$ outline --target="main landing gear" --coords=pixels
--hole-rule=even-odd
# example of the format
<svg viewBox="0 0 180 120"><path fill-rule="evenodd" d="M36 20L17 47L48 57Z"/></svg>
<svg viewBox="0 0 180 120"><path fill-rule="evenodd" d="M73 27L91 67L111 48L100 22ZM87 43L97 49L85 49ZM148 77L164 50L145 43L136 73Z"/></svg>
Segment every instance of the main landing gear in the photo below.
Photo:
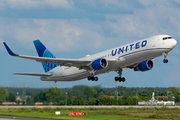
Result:
<svg viewBox="0 0 180 120"><path fill-rule="evenodd" d="M168 61L167 56L170 54L166 52L162 54L164 54L163 64L164 63L168 63Z"/></svg>
<svg viewBox="0 0 180 120"><path fill-rule="evenodd" d="M115 77L115 81L124 82L125 82L125 78L120 76L122 75L122 69L119 69L118 71L119 77Z"/></svg>
<svg viewBox="0 0 180 120"><path fill-rule="evenodd" d="M98 81L98 77L90 76L88 76L88 80L90 81L90 80L94 81Z"/></svg>
<svg viewBox="0 0 180 120"><path fill-rule="evenodd" d="M119 77L115 77L115 81L124 82L125 82L125 78L123 77L124 78Z"/></svg>
<svg viewBox="0 0 180 120"><path fill-rule="evenodd" d="M90 81L90 80L94 81L98 81L98 77L96 77L94 76L96 71L93 70L92 72L92 76L88 76L88 80Z"/></svg>

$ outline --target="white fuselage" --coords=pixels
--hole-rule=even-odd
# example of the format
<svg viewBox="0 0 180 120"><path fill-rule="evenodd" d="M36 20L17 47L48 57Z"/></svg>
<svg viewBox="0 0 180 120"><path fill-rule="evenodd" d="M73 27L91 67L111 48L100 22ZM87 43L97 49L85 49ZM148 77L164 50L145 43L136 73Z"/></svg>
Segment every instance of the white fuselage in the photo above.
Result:
<svg viewBox="0 0 180 120"><path fill-rule="evenodd" d="M170 36L168 35L159 35L141 40L128 44L111 49L95 54L81 58L83 60L95 60L99 58L111 59L115 59L117 61L116 62L112 64L108 63L108 67L96 71L95 74L96 75L109 72L111 71L115 71L141 62L145 60L151 59L160 56L164 53L168 53L169 52L175 47L177 43L175 39L172 38L163 40L164 37L170 38ZM52 74L52 76L48 77L41 77L41 80L46 81L74 81L86 78L92 75L92 70L78 69L80 68L63 66L59 66L47 72Z"/></svg>

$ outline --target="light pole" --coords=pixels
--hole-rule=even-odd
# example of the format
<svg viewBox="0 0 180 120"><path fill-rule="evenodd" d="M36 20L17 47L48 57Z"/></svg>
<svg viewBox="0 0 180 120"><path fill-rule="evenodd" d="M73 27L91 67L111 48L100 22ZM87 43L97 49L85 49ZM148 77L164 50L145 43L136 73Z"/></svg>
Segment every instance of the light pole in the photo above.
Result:
<svg viewBox="0 0 180 120"><path fill-rule="evenodd" d="M136 93L136 106L137 104L137 91Z"/></svg>
<svg viewBox="0 0 180 120"><path fill-rule="evenodd" d="M118 91L117 93L117 106L118 104Z"/></svg>
<svg viewBox="0 0 180 120"><path fill-rule="evenodd" d="M173 100L174 102L174 98L175 98L173 95Z"/></svg>
<svg viewBox="0 0 180 120"><path fill-rule="evenodd" d="M167 102L168 100L168 92L170 91L167 91Z"/></svg>
<svg viewBox="0 0 180 120"><path fill-rule="evenodd" d="M67 91L66 93L66 107L67 105Z"/></svg>
<svg viewBox="0 0 180 120"><path fill-rule="evenodd" d="M17 105L18 103L18 96L19 92L17 92Z"/></svg>

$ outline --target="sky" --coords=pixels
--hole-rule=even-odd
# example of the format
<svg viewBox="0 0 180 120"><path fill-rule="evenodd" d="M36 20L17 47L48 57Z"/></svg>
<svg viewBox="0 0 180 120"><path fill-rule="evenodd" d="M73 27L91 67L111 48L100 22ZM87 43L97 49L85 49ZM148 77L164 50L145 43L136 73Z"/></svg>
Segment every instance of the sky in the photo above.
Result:
<svg viewBox="0 0 180 120"><path fill-rule="evenodd" d="M180 0L99 0L31 0L0 0L0 6L0 67L0 86L19 87L23 86L40 88L49 87L60 87L58 88L72 87L76 85L87 85L92 86L113 87L117 86L134 87L180 87L180 43L179 45L180 37ZM155 66L152 70L145 72L136 72L130 69L123 69L123 73L122 76L126 78L126 83L115 83L114 77L119 75L113 71L109 73L98 75L100 81L96 82L88 81L87 79L71 82L56 82L58 83L41 81L39 77L13 75L13 73L19 72L36 73L43 73L44 71L41 63L31 60L13 57L8 54L2 43L5 41L14 52L23 55L38 56L33 43L34 40L38 39L58 58L72 58L76 59L125 44L138 40L160 34L168 34L177 40L177 46L171 51L168 57L169 61L168 65L163 63L163 56L159 57L154 60Z"/></svg>

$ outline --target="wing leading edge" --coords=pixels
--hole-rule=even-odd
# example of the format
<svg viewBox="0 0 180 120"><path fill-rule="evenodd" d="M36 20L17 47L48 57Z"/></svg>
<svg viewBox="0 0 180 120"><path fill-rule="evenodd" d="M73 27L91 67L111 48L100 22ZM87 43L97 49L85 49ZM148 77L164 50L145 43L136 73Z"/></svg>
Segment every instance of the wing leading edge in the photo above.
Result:
<svg viewBox="0 0 180 120"><path fill-rule="evenodd" d="M13 52L12 51L4 41L3 43L4 45L10 55L13 56L27 59L36 60L38 62L48 63L53 64L65 66L73 66L79 68L81 68L85 66L89 66L91 64L92 60L88 60L72 59L68 59L52 58L40 57L28 56L16 54Z"/></svg>
<svg viewBox="0 0 180 120"><path fill-rule="evenodd" d="M14 75L22 75L35 76L45 77L52 76L52 74L48 73L40 73L42 74L34 73L14 73Z"/></svg>

